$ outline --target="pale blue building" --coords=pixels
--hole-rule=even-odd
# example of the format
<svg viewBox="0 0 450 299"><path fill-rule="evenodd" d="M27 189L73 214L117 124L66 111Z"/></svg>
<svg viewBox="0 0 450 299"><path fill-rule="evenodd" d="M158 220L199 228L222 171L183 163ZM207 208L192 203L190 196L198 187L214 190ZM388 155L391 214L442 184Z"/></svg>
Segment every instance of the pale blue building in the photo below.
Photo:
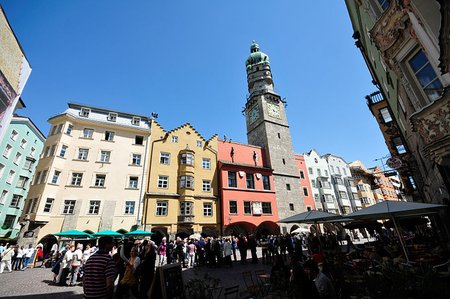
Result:
<svg viewBox="0 0 450 299"><path fill-rule="evenodd" d="M0 238L11 239L16 238L21 227L19 221L23 209L25 204L25 200L35 171L38 160L43 148L45 138L42 133L28 117L14 116L11 121L0 144Z"/></svg>

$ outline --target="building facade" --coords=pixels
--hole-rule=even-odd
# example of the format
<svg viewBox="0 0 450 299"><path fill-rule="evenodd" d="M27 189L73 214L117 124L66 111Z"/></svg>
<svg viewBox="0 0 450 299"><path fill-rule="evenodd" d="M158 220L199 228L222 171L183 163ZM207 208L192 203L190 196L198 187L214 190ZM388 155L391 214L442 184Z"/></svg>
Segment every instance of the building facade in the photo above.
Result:
<svg viewBox="0 0 450 299"><path fill-rule="evenodd" d="M387 128L391 130L384 135L392 156L391 164L398 168L405 190L414 201L443 204L448 205L450 196L450 123L447 118L450 111L449 91L447 87L450 83L449 19L448 12L450 5L447 1L410 0L392 1L357 0L346 0L347 6L354 31L357 46L361 51L377 88L381 95L384 107L374 108L377 102L372 93L368 98L369 106L379 122L382 129ZM450 232L450 222L447 209L441 209L438 217L432 217L432 223L443 239L448 239ZM388 118L383 120L376 116L381 114Z"/></svg>
<svg viewBox="0 0 450 299"><path fill-rule="evenodd" d="M26 202L23 215L24 226L19 243L45 243L46 237L51 238L54 233L75 229L92 233L104 230L123 230L128 231L140 224L143 194L146 188L147 158L147 150L151 120L147 117L73 103L69 103L66 111L49 119L51 126Z"/></svg>
<svg viewBox="0 0 450 299"><path fill-rule="evenodd" d="M398 201L399 198L392 182L387 175L391 174L395 174L395 172L385 172L378 166L368 169L372 172L374 179L374 184L372 187L373 191L380 195L380 200L387 200Z"/></svg>
<svg viewBox="0 0 450 299"><path fill-rule="evenodd" d="M259 50L259 45L253 42L250 48L250 55L246 61L246 69L249 95L245 105L244 111L246 119L248 144L255 145L264 148L264 153L269 167L273 169L274 185L276 192L278 213L281 219L294 215L305 210L303 197L301 192L300 179L297 169L289 126L286 114L286 103L275 90L268 56ZM292 225L281 223L282 234L288 232ZM293 204L295 209L290 209Z"/></svg>
<svg viewBox="0 0 450 299"><path fill-rule="evenodd" d="M14 116L5 132L5 136L0 145L0 176L0 238L4 238L15 239L20 229L20 225L19 221L30 186L37 164L37 159L41 153L45 139L45 137L28 117Z"/></svg>
<svg viewBox="0 0 450 299"><path fill-rule="evenodd" d="M304 205L307 211L316 209L314 197L308 172L304 156L299 154L295 154L295 158L298 171L300 178L301 193L303 193L303 195Z"/></svg>
<svg viewBox="0 0 450 299"><path fill-rule="evenodd" d="M366 168L364 164L358 160L349 164L350 170L356 186L358 196L361 202L362 208L368 207L377 203L377 199L382 201L381 196L377 195L372 191L372 187L374 184L374 179L372 171Z"/></svg>
<svg viewBox="0 0 450 299"><path fill-rule="evenodd" d="M219 184L221 203L221 221L224 235L254 234L258 236L275 234L279 233L278 220L278 214L272 169L266 166L263 148L255 146L236 143L223 140L219 140L218 146L219 152L218 170L219 174Z"/></svg>
<svg viewBox="0 0 450 299"><path fill-rule="evenodd" d="M218 235L220 230L220 219L218 197L217 161L218 157L218 140L216 135L207 140L203 137L188 123L169 131L165 130L154 120L152 126L152 136L150 140L150 166L148 178L148 187L145 195L144 220L144 228L155 233L157 239L167 236L173 239L176 235L185 238L194 233L203 233L209 235Z"/></svg>
<svg viewBox="0 0 450 299"><path fill-rule="evenodd" d="M19 42L7 18L2 6L0 4L0 90L0 140L4 139L8 125L12 119L15 110L24 106L22 101L20 99L21 94L30 75L31 71L31 67Z"/></svg>

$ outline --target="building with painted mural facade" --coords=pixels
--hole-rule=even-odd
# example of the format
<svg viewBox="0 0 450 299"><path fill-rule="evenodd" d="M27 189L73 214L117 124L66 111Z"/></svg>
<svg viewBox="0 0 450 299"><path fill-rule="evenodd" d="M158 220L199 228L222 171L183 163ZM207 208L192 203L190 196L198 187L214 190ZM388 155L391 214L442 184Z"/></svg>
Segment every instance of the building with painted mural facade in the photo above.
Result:
<svg viewBox="0 0 450 299"><path fill-rule="evenodd" d="M229 141L219 140L218 146L219 152L218 168L219 178L219 184L221 203L221 216L222 230L224 235L254 234L257 236L273 234L279 233L279 228L276 222L279 220L278 215L272 169L268 167L264 158L264 150L260 147L251 145L247 145Z"/></svg>
<svg viewBox="0 0 450 299"><path fill-rule="evenodd" d="M450 196L450 124L448 117L450 110L450 95L448 87L450 83L450 68L449 1L433 0L403 0L397 1L345 0L353 27L356 46L360 49L378 91L369 95L367 99L369 107L381 128L392 157L388 163L398 170L407 196L418 202L438 203L448 205ZM450 236L450 222L447 209L441 209L437 217L432 216L432 223L444 239Z"/></svg>
<svg viewBox="0 0 450 299"><path fill-rule="evenodd" d="M273 169L274 187L276 191L277 205L278 212L280 219L292 216L305 210L299 174L296 165L289 126L286 114L286 103L275 90L271 71L269 58L265 53L261 52L257 43L253 42L250 48L250 55L246 61L246 66L248 89L249 94L246 100L245 107L243 111L246 117L247 134L248 144L255 145L264 148L264 155L267 162L267 166ZM280 223L281 233L289 232L292 225Z"/></svg>
<svg viewBox="0 0 450 299"><path fill-rule="evenodd" d="M336 198L339 205L340 213L343 214L348 214L355 211L359 208L361 208L361 203L357 194L357 190L348 165L346 161L342 158L338 156L330 154L327 154L323 156L327 161L331 177L332 184L334 185L334 189Z"/></svg>
<svg viewBox="0 0 450 299"><path fill-rule="evenodd" d="M20 99L21 94L30 75L31 71L31 67L19 42L13 30L10 25L2 6L0 4L0 140L2 140L5 136L8 125L12 119L15 110L24 106L22 101Z"/></svg>
<svg viewBox="0 0 450 299"><path fill-rule="evenodd" d="M24 226L18 243L30 243L45 242L46 237L53 239L53 233L75 229L82 231L93 232L105 230L131 230L133 226L140 224L143 194L146 187L147 149L150 132L150 118L143 116L84 105L69 103L66 111L49 119L51 126L27 199L23 215Z"/></svg>
<svg viewBox="0 0 450 299"><path fill-rule="evenodd" d="M19 219L21 215L30 186L37 164L37 159L41 153L45 139L45 137L29 118L20 116L14 116L8 126L4 137L0 145L0 227L0 238L15 239L20 229Z"/></svg>
<svg viewBox="0 0 450 299"><path fill-rule="evenodd" d="M304 205L307 211L316 209L315 202L308 171L305 160L304 156L299 154L295 154L295 157L297 169L299 174L300 180L301 191L303 194Z"/></svg>
<svg viewBox="0 0 450 299"><path fill-rule="evenodd" d="M152 134L149 146L149 157L151 165L148 177L148 187L145 194L145 201L143 225L145 230L150 230L156 234L155 238L159 239L166 235L172 239L176 236L187 237L194 233L203 233L209 235L218 235L220 231L219 222L220 216L219 212L217 167L218 151L218 140L216 134L207 140L188 123L169 131L165 130L154 120L152 126Z"/></svg>

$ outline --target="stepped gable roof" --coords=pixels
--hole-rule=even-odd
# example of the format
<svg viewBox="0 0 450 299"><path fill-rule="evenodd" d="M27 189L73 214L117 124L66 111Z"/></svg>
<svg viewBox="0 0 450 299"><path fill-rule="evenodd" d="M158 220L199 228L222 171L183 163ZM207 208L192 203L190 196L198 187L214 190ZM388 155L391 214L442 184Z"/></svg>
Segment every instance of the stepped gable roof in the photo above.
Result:
<svg viewBox="0 0 450 299"><path fill-rule="evenodd" d="M154 119L151 121L156 125L165 133L167 133L166 130L161 126L163 125L161 125Z"/></svg>
<svg viewBox="0 0 450 299"><path fill-rule="evenodd" d="M177 131L187 127L194 131L195 134L202 139L202 141L206 142L210 141L218 136L219 135L215 134L211 137L208 139L204 138L189 122L187 122L171 130L166 132L163 128L158 122L157 124L165 131L167 136L168 135L174 133Z"/></svg>

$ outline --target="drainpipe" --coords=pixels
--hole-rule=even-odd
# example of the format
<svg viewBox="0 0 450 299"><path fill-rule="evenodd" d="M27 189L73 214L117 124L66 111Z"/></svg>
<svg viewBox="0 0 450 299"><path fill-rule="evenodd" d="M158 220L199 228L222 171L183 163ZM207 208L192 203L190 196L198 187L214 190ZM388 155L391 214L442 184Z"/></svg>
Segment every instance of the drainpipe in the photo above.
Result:
<svg viewBox="0 0 450 299"><path fill-rule="evenodd" d="M143 202L143 194L144 185L143 183L145 179L146 166L147 158L148 146L149 136L152 136L151 135L151 128L152 120L154 119L150 119L150 135L149 134L146 138L145 150L144 157L144 161L142 173L142 181L139 195L138 208L138 212L136 218L136 225L138 229L140 227L142 223L141 218L141 202Z"/></svg>
<svg viewBox="0 0 450 299"><path fill-rule="evenodd" d="M222 213L221 198L220 189L220 185L219 181L220 177L220 173L218 169L218 151L214 150L213 148L209 146L209 142L207 145L209 150L216 156L216 171L215 169L217 176L217 198L216 205L219 204L219 215L217 223L219 226L219 231L222 236L223 234L223 228L221 219Z"/></svg>

